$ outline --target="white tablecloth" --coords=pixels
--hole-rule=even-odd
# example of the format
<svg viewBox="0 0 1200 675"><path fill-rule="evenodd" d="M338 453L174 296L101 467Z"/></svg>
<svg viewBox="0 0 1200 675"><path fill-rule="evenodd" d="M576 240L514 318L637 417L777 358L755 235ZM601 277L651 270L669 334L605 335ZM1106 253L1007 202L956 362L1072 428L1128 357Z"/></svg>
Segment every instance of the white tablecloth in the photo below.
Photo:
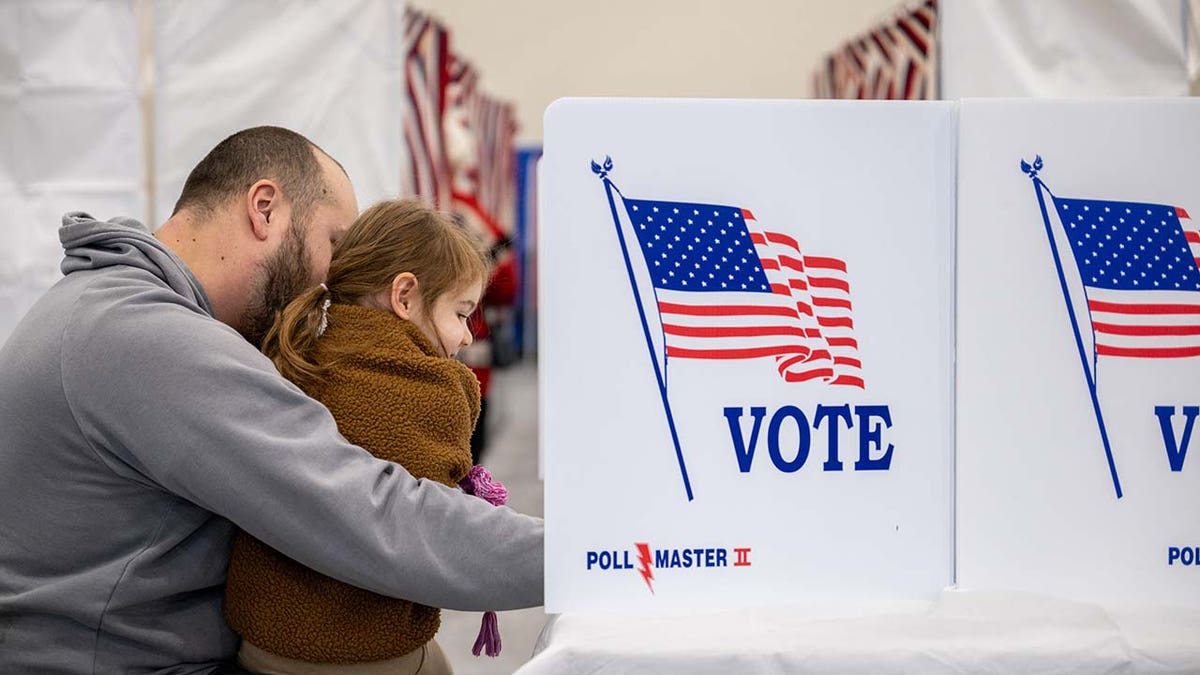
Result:
<svg viewBox="0 0 1200 675"><path fill-rule="evenodd" d="M524 675L589 673L839 673L843 674L912 673L1052 673L1056 675L1107 673L1200 673L1200 609L1098 605L1018 593L945 591L936 602L893 605L834 618L813 616L814 609L778 608L668 616L558 615L551 618L542 632L533 659L517 672Z"/></svg>

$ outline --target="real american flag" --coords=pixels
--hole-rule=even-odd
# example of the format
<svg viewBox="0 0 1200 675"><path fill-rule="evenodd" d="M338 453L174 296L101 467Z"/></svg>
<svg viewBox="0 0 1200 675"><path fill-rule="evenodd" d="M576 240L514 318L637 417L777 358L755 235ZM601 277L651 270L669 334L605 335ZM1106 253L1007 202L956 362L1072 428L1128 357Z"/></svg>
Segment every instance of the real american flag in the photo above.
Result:
<svg viewBox="0 0 1200 675"><path fill-rule="evenodd" d="M917 100L924 99L937 99L938 37L938 0L920 0L901 7L874 28L850 40L824 58L813 79L813 93L816 98Z"/></svg>
<svg viewBox="0 0 1200 675"><path fill-rule="evenodd" d="M845 263L837 258L807 255L793 236L761 229L750 211L737 207L689 203L623 199L654 289L667 358L718 359L774 358L780 375L788 382L815 381L865 388L854 330L851 298Z"/></svg>
<svg viewBox="0 0 1200 675"><path fill-rule="evenodd" d="M1180 358L1200 356L1200 232L1183 226L1190 216L1183 208L1159 204L1052 198L1068 239L1086 292L1096 355L1141 358Z"/></svg>
<svg viewBox="0 0 1200 675"><path fill-rule="evenodd" d="M451 201L451 173L444 146L442 125L446 102L446 90L450 55L448 32L440 23L421 11L407 7L404 16L404 94L403 129L405 146L409 157L409 164L404 173L403 194L420 196L437 208L449 209Z"/></svg>

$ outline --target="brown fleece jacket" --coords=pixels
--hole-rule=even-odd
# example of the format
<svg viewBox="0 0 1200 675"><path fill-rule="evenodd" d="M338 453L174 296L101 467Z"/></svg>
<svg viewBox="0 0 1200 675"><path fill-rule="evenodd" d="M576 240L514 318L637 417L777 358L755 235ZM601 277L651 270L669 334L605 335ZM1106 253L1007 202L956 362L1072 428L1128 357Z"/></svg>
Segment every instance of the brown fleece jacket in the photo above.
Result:
<svg viewBox="0 0 1200 675"><path fill-rule="evenodd" d="M330 365L325 379L307 388L307 393L330 409L343 436L376 456L400 464L414 476L455 486L472 468L469 440L480 406L479 384L469 368L454 360L439 355L417 326L386 311L351 305L331 305L327 332L319 339L315 362ZM349 663L385 660L406 654L432 639L440 625L440 609L382 596L321 575L240 531L236 534L228 573L225 612L229 625L255 646L287 658L318 663Z"/></svg>

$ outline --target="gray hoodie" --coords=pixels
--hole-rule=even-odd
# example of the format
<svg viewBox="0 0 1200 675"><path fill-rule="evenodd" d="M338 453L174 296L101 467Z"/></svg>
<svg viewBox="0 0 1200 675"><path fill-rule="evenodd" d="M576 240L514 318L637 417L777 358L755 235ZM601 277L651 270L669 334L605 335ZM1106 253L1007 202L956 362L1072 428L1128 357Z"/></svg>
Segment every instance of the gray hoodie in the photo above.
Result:
<svg viewBox="0 0 1200 675"><path fill-rule="evenodd" d="M0 350L0 673L209 673L235 652L237 641L222 619L223 584L233 524L319 572L379 593L440 607L468 610L505 609L540 605L543 579L543 522L408 474L402 467L377 459L341 438L328 411L281 377L266 358L229 327L214 319L204 291L182 261L133 220L99 222L83 214L68 214L61 229L64 277L32 308ZM404 401L379 401L381 410Z"/></svg>

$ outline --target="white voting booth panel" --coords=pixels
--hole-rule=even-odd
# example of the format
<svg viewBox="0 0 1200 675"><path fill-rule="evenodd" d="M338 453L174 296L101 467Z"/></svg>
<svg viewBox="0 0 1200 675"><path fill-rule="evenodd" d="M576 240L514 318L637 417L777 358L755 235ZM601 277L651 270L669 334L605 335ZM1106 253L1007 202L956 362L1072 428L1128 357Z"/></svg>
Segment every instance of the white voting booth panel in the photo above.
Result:
<svg viewBox="0 0 1200 675"><path fill-rule="evenodd" d="M1200 245L1200 101L1183 99L1086 101L970 100L961 104L958 177L957 575L960 588L1026 590L1092 601L1158 603L1195 607L1200 600L1200 470L1195 423L1200 398Z"/></svg>
<svg viewBox="0 0 1200 675"><path fill-rule="evenodd" d="M579 99L556 102L547 112L539 198L541 438L546 454L546 610L643 611L775 604L792 601L876 601L882 598L932 598L951 581L952 275L955 109L951 103L856 104L837 102Z"/></svg>

